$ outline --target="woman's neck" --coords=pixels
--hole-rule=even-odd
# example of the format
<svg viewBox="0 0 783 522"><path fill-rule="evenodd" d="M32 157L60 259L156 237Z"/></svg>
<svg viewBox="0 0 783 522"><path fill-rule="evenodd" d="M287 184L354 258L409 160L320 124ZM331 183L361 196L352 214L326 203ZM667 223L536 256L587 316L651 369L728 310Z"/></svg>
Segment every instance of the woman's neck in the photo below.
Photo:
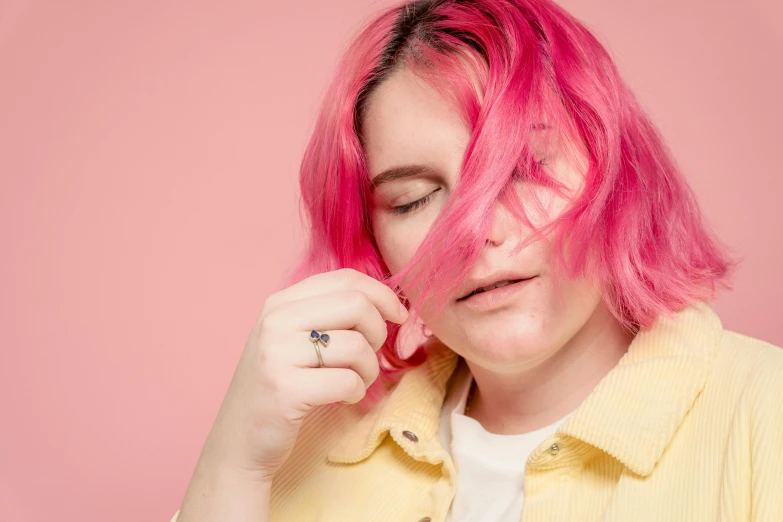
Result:
<svg viewBox="0 0 783 522"><path fill-rule="evenodd" d="M627 351L634 335L622 329L620 325L604 306L600 306L578 333L573 337L550 358L535 366L518 373L500 373L490 371L466 360L475 381L469 416L477 421L489 432L499 434L515 434L526 433L549 425L575 410Z"/></svg>

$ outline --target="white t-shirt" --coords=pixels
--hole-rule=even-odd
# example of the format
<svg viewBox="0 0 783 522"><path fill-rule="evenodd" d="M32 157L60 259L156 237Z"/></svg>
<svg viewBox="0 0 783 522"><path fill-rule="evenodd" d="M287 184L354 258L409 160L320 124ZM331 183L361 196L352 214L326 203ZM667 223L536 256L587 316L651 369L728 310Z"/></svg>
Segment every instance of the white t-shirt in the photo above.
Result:
<svg viewBox="0 0 783 522"><path fill-rule="evenodd" d="M464 415L466 401L472 378L471 372L461 357L443 404L440 422L440 435L444 448L450 449L457 473L457 483L456 492L445 522L518 522L521 517L523 502L523 482L526 461L529 455L544 439L555 433L560 424L568 418L569 414L550 425L528 433L511 435L494 434L485 430L478 421Z"/></svg>

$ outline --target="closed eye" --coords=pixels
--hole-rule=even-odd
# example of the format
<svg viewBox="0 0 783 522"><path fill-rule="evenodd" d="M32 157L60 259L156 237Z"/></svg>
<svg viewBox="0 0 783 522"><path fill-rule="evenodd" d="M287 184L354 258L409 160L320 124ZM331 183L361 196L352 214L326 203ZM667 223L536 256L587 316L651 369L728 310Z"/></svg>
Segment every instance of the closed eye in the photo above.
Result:
<svg viewBox="0 0 783 522"><path fill-rule="evenodd" d="M394 207L392 207L390 211L396 215L401 215L406 214L421 207L429 202L433 195L441 189L441 186L427 195L417 200L407 204Z"/></svg>

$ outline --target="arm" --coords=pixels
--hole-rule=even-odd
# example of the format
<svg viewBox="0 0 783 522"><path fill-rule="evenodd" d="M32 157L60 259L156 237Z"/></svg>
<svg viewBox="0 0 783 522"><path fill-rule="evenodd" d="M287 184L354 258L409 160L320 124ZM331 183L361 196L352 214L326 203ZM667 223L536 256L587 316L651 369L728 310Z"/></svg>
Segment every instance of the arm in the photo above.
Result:
<svg viewBox="0 0 783 522"><path fill-rule="evenodd" d="M174 516L171 522L199 522L231 520L233 522L270 522L270 506L271 484L235 470L230 471L209 466L199 460L180 509Z"/></svg>
<svg viewBox="0 0 783 522"><path fill-rule="evenodd" d="M751 410L751 498L752 500L750 521L755 522L783 522L783 407L783 352L780 348L769 345L765 354L760 358L750 390Z"/></svg>

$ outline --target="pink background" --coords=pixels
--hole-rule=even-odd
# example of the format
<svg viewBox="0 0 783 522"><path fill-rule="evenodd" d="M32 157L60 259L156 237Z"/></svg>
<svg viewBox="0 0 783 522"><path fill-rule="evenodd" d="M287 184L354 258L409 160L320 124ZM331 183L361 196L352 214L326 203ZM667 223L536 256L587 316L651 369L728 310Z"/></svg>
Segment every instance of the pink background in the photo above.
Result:
<svg viewBox="0 0 783 522"><path fill-rule="evenodd" d="M3 0L0 5L0 411L0 521L167 521L177 508L256 314L301 246L296 201L296 172L322 91L350 32L383 3L356 0L282 2L110 1L54 2ZM728 328L781 345L783 297L781 219L782 72L783 30L775 0L736 3L720 0L566 0L562 4L588 23L611 49L622 71L669 141L716 232L745 259L732 293L723 293L714 305Z"/></svg>

